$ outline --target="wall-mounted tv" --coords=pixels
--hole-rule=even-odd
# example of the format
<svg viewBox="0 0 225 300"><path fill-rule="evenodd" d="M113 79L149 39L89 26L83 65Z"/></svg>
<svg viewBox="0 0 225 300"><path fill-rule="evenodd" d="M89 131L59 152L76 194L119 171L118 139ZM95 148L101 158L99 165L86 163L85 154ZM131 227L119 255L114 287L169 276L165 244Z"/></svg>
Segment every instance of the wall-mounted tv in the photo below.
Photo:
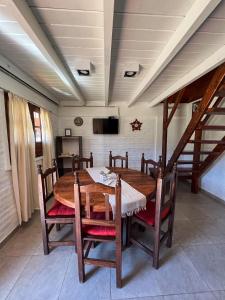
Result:
<svg viewBox="0 0 225 300"><path fill-rule="evenodd" d="M94 118L93 121L93 133L96 134L118 134L119 132L119 120L115 118L110 117L108 118Z"/></svg>

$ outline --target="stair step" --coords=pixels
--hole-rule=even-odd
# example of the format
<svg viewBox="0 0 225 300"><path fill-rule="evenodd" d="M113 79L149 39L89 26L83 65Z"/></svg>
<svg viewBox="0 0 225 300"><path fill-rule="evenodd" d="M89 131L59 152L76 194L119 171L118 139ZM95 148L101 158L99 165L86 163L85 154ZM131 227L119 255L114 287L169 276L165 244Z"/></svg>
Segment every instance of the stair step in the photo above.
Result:
<svg viewBox="0 0 225 300"><path fill-rule="evenodd" d="M200 151L200 155L210 155L208 154L213 155L211 154L215 155L220 154L218 152L214 152L214 153L211 151ZM180 154L182 155L194 155L194 152L192 151L185 151Z"/></svg>
<svg viewBox="0 0 225 300"><path fill-rule="evenodd" d="M177 168L178 173L192 173L193 171L193 169L191 168Z"/></svg>
<svg viewBox="0 0 225 300"><path fill-rule="evenodd" d="M178 163L176 164L193 164L191 165L197 164L198 165L202 163L201 161L199 162L195 161L195 162L191 160L180 160L176 162Z"/></svg>
<svg viewBox="0 0 225 300"><path fill-rule="evenodd" d="M206 114L210 114L223 115L225 114L225 108L222 108L216 107L214 108L209 108L206 113Z"/></svg>
<svg viewBox="0 0 225 300"><path fill-rule="evenodd" d="M210 130L215 131L213 130L218 131L225 131L225 126L215 125L206 125L204 126L203 126L199 129L206 130Z"/></svg>
<svg viewBox="0 0 225 300"><path fill-rule="evenodd" d="M225 141L217 140L189 140L188 144L189 143L194 143L209 144L224 144L225 146Z"/></svg>

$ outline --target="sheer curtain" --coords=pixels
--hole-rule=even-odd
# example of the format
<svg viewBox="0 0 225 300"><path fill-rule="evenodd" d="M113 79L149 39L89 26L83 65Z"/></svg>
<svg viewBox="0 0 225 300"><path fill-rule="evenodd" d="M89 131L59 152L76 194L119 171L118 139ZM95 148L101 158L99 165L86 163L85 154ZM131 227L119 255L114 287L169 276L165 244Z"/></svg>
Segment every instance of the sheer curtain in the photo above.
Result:
<svg viewBox="0 0 225 300"><path fill-rule="evenodd" d="M54 139L52 125L51 118L49 112L41 108L40 110L40 114L42 131L42 138L43 158L43 168L44 170L52 166L52 160L54 156Z"/></svg>
<svg viewBox="0 0 225 300"><path fill-rule="evenodd" d="M38 206L37 176L35 158L35 144L34 135L28 104L25 100L9 92L9 112L10 134L10 150L12 171L13 187L16 203L18 216L20 225L23 221L27 222L31 216L34 208Z"/></svg>

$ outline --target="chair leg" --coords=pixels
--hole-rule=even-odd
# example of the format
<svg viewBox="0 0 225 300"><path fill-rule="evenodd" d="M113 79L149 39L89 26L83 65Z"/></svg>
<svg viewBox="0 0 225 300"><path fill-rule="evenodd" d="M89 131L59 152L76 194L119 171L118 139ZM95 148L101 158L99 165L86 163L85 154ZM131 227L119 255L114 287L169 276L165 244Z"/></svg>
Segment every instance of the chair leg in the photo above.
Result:
<svg viewBox="0 0 225 300"><path fill-rule="evenodd" d="M48 255L49 253L49 247L48 242L49 244L48 231L47 225L45 221L46 220L42 220L42 233L43 243L44 255Z"/></svg>
<svg viewBox="0 0 225 300"><path fill-rule="evenodd" d="M85 280L85 275L84 260L83 245L83 241L80 233L80 236L79 234L77 235L75 230L75 239L76 237L75 244L75 250L77 254L78 265L78 269L79 279L80 283L83 283Z"/></svg>
<svg viewBox="0 0 225 300"><path fill-rule="evenodd" d="M74 238L75 252L76 254L77 252L77 246L76 233L76 226L74 221L73 226Z"/></svg>
<svg viewBox="0 0 225 300"><path fill-rule="evenodd" d="M159 268L159 242L156 241L154 245L153 258L153 266L156 270L157 269Z"/></svg>
<svg viewBox="0 0 225 300"><path fill-rule="evenodd" d="M172 246L172 234L170 231L169 234L166 245L167 245L168 248L171 248Z"/></svg>
<svg viewBox="0 0 225 300"><path fill-rule="evenodd" d="M56 231L60 231L61 227L60 229L60 224L57 223L56 226Z"/></svg>
<svg viewBox="0 0 225 300"><path fill-rule="evenodd" d="M121 241L117 241L118 244L116 246L116 287L118 288L122 288L122 280L121 276L122 270L122 245Z"/></svg>
<svg viewBox="0 0 225 300"><path fill-rule="evenodd" d="M153 256L153 267L156 269L160 268L159 267L159 258L160 242L160 229L161 225L159 221L158 225L156 222L155 226L154 239Z"/></svg>
<svg viewBox="0 0 225 300"><path fill-rule="evenodd" d="M169 234L166 245L167 245L168 248L171 248L172 246L173 229L174 225L174 217L173 214L169 220L168 229Z"/></svg>
<svg viewBox="0 0 225 300"><path fill-rule="evenodd" d="M124 220L126 219L122 218L121 223L121 237L122 249L126 248L124 246Z"/></svg>

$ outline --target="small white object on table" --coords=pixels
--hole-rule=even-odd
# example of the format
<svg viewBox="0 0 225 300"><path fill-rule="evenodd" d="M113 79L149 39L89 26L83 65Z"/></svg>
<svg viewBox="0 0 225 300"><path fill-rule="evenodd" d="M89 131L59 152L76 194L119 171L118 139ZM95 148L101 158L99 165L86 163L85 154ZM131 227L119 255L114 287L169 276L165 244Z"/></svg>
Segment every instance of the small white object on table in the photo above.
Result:
<svg viewBox="0 0 225 300"><path fill-rule="evenodd" d="M121 209L122 217L130 216L137 212L141 210L146 209L146 203L147 201L146 196L141 193L135 189L133 187L123 180L121 180ZM99 182L106 185L110 186L115 187L117 175L104 167L94 167L92 168L88 168L86 169L89 174L95 182ZM113 195L109 195L109 201L112 208L113 214L115 214L115 196Z"/></svg>

